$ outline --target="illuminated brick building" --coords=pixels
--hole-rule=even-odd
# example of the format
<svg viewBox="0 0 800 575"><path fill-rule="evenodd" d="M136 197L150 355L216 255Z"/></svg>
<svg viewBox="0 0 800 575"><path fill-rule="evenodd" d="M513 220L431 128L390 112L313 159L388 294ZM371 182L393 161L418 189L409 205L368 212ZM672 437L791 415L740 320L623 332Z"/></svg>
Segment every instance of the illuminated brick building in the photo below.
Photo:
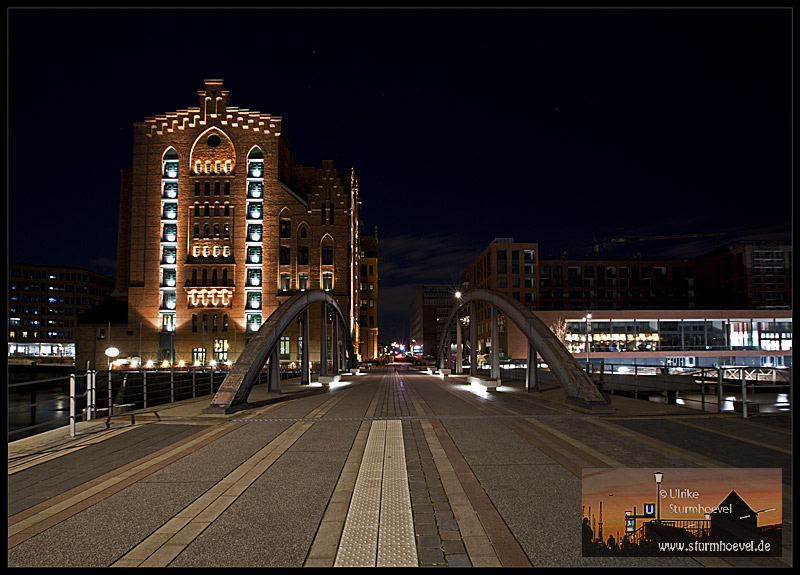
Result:
<svg viewBox="0 0 800 575"><path fill-rule="evenodd" d="M229 105L230 97L221 80L205 80L205 89L198 92L199 106L168 113L134 123L133 169L122 171L117 283L117 292L127 296L127 329L113 340L124 358L204 364L236 360L251 336L281 303L300 290L325 289L334 293L350 323L348 329L355 336L357 286L354 279L358 263L358 189L354 171L339 172L329 160L319 168L298 165L282 132L282 118ZM300 329L285 333L280 346L281 359L289 362L300 358ZM319 330L312 329L310 352L319 351ZM311 309L311 325L319 325L319 311Z"/></svg>

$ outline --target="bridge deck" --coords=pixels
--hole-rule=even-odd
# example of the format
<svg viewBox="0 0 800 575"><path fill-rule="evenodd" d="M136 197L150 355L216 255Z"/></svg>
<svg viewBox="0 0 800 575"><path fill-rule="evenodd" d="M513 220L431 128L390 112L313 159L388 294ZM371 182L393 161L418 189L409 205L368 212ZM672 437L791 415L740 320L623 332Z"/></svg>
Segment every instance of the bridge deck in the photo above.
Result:
<svg viewBox="0 0 800 575"><path fill-rule="evenodd" d="M284 385L281 401L228 415L202 414L211 396L149 411L113 420L108 430L102 421L79 425L79 436L71 440L64 431L51 432L9 444L8 566L326 566L341 565L606 566L791 565L789 545L779 558L638 557L602 558L581 556L579 519L582 468L594 467L782 467L784 541L791 535L791 433L779 418L745 420L727 415L703 414L682 407L615 397L615 415L596 415L566 402L560 388L531 394L507 385L491 392L470 387L460 378L439 378L400 368L345 378L345 385L314 389Z"/></svg>

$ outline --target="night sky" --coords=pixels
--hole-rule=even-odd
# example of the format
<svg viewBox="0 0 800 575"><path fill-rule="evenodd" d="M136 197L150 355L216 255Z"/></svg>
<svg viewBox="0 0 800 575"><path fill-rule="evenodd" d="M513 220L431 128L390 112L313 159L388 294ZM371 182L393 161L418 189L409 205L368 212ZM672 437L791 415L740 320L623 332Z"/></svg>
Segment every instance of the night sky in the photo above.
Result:
<svg viewBox="0 0 800 575"><path fill-rule="evenodd" d="M222 79L231 96L230 105L281 117L298 163L318 167L328 158L343 172L354 166L358 174L363 232L379 234L379 338L383 343L408 338L408 308L421 283L457 284L465 267L496 237L539 243L541 257L590 255L595 239L723 232L728 235L675 241L638 241L602 250L608 256L691 256L739 238L791 239L792 10L788 9L568 9L300 9L224 10L12 9L8 10L8 259L13 262L78 266L115 276L120 170L132 166L133 122L196 105L204 79Z"/></svg>

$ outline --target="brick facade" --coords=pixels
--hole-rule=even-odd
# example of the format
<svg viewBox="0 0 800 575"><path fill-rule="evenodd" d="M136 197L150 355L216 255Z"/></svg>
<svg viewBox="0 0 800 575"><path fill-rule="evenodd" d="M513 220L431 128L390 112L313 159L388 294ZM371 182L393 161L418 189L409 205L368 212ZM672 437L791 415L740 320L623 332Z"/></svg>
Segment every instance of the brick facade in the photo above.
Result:
<svg viewBox="0 0 800 575"><path fill-rule="evenodd" d="M124 357L192 362L204 354L206 364L213 358L234 361L255 329L284 301L301 289L322 289L324 275L333 278L329 287L348 317L348 329L355 335L354 299L357 287L353 280L358 258L358 190L354 171L339 172L329 160L319 168L298 165L282 132L282 118L229 105L230 97L221 80L205 80L205 89L198 92L199 106L134 122L133 170L122 172L117 290L127 297L127 330L115 342ZM312 310L311 352L319 351L319 311ZM299 354L296 330L290 333L292 359ZM254 263L258 249L261 262Z"/></svg>

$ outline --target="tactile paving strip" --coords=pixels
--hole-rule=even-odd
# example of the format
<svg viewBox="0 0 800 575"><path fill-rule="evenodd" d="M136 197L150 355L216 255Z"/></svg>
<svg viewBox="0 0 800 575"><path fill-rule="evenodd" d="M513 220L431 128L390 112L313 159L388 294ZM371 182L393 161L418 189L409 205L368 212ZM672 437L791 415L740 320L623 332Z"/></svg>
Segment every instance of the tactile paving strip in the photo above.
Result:
<svg viewBox="0 0 800 575"><path fill-rule="evenodd" d="M378 420L372 423L336 558L334 566L369 567L384 567L417 566L416 544L408 485L401 421Z"/></svg>

